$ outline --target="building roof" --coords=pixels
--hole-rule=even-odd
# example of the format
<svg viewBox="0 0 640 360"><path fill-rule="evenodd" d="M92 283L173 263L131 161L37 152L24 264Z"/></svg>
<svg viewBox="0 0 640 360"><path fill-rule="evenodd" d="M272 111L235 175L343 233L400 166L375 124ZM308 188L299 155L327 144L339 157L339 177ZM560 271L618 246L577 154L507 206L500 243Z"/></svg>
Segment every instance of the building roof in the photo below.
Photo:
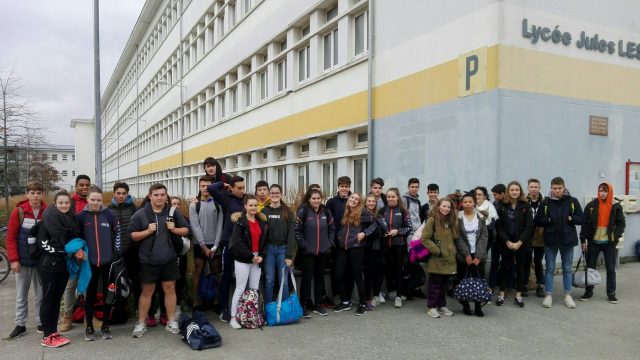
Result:
<svg viewBox="0 0 640 360"><path fill-rule="evenodd" d="M73 128L75 128L77 123L87 123L94 124L95 122L93 118L89 119L71 119L70 123L70 127Z"/></svg>

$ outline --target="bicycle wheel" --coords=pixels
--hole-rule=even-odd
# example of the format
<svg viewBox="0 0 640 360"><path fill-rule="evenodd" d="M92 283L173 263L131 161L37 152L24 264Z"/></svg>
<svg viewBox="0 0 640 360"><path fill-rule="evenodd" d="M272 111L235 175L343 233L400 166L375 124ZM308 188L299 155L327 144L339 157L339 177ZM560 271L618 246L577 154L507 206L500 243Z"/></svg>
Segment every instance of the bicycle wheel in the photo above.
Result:
<svg viewBox="0 0 640 360"><path fill-rule="evenodd" d="M9 262L8 258L4 252L0 251L0 282L1 282L6 279L11 271L10 263Z"/></svg>

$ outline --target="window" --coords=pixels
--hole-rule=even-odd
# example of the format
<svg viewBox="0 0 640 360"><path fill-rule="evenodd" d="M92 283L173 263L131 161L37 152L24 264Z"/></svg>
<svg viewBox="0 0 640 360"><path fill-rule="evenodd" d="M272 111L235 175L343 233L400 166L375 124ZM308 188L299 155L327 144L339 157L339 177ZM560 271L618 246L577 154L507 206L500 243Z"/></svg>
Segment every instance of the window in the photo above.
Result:
<svg viewBox="0 0 640 360"><path fill-rule="evenodd" d="M251 105L251 80L244 82L244 97L245 107L250 107Z"/></svg>
<svg viewBox="0 0 640 360"><path fill-rule="evenodd" d="M48 159L48 155L46 154L42 154L41 157L42 161L47 161Z"/></svg>
<svg viewBox="0 0 640 360"><path fill-rule="evenodd" d="M233 87L229 92L230 98L230 109L232 114L238 113L237 112L238 108L237 95L237 88Z"/></svg>
<svg viewBox="0 0 640 360"><path fill-rule="evenodd" d="M251 9L251 0L244 0L244 13L247 14Z"/></svg>
<svg viewBox="0 0 640 360"><path fill-rule="evenodd" d="M278 92L281 92L285 90L287 86L287 61L285 60L277 64L278 77L277 82L278 80Z"/></svg>
<svg viewBox="0 0 640 360"><path fill-rule="evenodd" d="M332 195L337 189L337 162L333 162L329 163L323 163L323 172L322 176L323 180L323 190L328 196Z"/></svg>
<svg viewBox="0 0 640 360"><path fill-rule="evenodd" d="M368 141L368 133L366 132L362 133L358 133L356 136L356 144L360 144L367 143Z"/></svg>
<svg viewBox="0 0 640 360"><path fill-rule="evenodd" d="M332 8L327 10L326 17L326 21L328 22L333 19L338 15L338 8L339 7L335 6Z"/></svg>
<svg viewBox="0 0 640 360"><path fill-rule="evenodd" d="M285 51L287 48L287 41L286 39L280 43L280 52Z"/></svg>
<svg viewBox="0 0 640 360"><path fill-rule="evenodd" d="M337 65L338 61L338 29L334 29L333 31L325 35L323 39L324 47L324 70L327 70Z"/></svg>
<svg viewBox="0 0 640 360"><path fill-rule="evenodd" d="M68 161L68 158L67 154L62 154L62 161Z"/></svg>
<svg viewBox="0 0 640 360"><path fill-rule="evenodd" d="M72 161L75 161L76 159L76 158L75 154L72 154Z"/></svg>
<svg viewBox="0 0 640 360"><path fill-rule="evenodd" d="M259 181L260 180L268 181L267 176L267 170L265 169L260 169L258 172Z"/></svg>
<svg viewBox="0 0 640 360"><path fill-rule="evenodd" d="M277 171L277 184L278 184L284 189L282 190L286 189L286 168L282 167L281 168L277 168L276 173Z"/></svg>
<svg viewBox="0 0 640 360"><path fill-rule="evenodd" d="M67 177L68 175L68 174L67 170L62 170L61 172L61 176L63 177Z"/></svg>
<svg viewBox="0 0 640 360"><path fill-rule="evenodd" d="M298 82L302 82L310 77L310 48L311 47L307 46L298 52Z"/></svg>
<svg viewBox="0 0 640 360"><path fill-rule="evenodd" d="M56 154L52 154L51 157L52 161L57 161L58 159L58 155Z"/></svg>
<svg viewBox="0 0 640 360"><path fill-rule="evenodd" d="M331 150L336 150L337 148L337 137L334 136L325 140L325 149L326 151Z"/></svg>
<svg viewBox="0 0 640 360"><path fill-rule="evenodd" d="M366 164L366 159L362 158L363 159L355 159L353 165L354 172L353 176L354 192L358 192L362 195L367 187L366 180L366 171L367 173Z"/></svg>
<svg viewBox="0 0 640 360"><path fill-rule="evenodd" d="M263 162L267 162L268 156L268 155L267 151L263 151L261 154L261 161Z"/></svg>
<svg viewBox="0 0 640 360"><path fill-rule="evenodd" d="M355 37L354 42L355 49L354 54L359 55L363 53L367 47L367 19L366 17L367 13L365 12L356 17L355 18L355 29L354 33Z"/></svg>
<svg viewBox="0 0 640 360"><path fill-rule="evenodd" d="M267 98L268 94L268 86L267 71L263 71L259 76L260 82L260 100L264 100Z"/></svg>
<svg viewBox="0 0 640 360"><path fill-rule="evenodd" d="M306 188L308 184L309 173L309 169L307 165L299 165L298 168L298 190L301 192L306 191Z"/></svg>
<svg viewBox="0 0 640 360"><path fill-rule="evenodd" d="M302 144L300 148L300 154L301 156L306 155L308 155L309 151L309 145L307 142L306 144Z"/></svg>
<svg viewBox="0 0 640 360"><path fill-rule="evenodd" d="M75 177L76 176L76 172L74 169L72 172L72 177Z"/></svg>
<svg viewBox="0 0 640 360"><path fill-rule="evenodd" d="M220 16L219 15L218 22L219 36L220 38L224 37L225 33L225 24L224 14Z"/></svg>
<svg viewBox="0 0 640 360"><path fill-rule="evenodd" d="M281 147L279 153L279 158L281 159L285 159L287 154L287 148L285 147Z"/></svg>
<svg viewBox="0 0 640 360"><path fill-rule="evenodd" d="M225 118L226 114L225 103L225 96L224 94L219 96L219 107L220 117L221 119Z"/></svg>
<svg viewBox="0 0 640 360"><path fill-rule="evenodd" d="M302 29L302 35L303 37L309 35L310 33L310 26L308 25Z"/></svg>

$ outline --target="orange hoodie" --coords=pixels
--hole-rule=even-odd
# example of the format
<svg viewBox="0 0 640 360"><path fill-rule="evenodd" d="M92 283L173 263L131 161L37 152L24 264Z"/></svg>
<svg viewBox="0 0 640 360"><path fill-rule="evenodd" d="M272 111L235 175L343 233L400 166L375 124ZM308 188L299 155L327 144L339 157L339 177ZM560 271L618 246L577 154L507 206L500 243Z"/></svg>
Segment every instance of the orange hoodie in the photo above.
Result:
<svg viewBox="0 0 640 360"><path fill-rule="evenodd" d="M597 191L598 207L598 218L597 222L596 233L594 237L595 240L608 240L607 231L609 224L610 219L610 215L613 203L613 192L614 190L612 184L606 182L600 184ZM599 190L603 185L608 187L608 191L607 198L604 200L601 199L599 195Z"/></svg>

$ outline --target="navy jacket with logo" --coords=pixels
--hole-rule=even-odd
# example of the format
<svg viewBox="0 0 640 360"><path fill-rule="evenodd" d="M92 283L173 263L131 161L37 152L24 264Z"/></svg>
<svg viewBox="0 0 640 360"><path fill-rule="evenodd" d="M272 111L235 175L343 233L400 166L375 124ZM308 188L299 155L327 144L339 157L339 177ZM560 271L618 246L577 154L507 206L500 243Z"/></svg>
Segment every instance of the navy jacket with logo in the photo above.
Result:
<svg viewBox="0 0 640 360"><path fill-rule="evenodd" d="M383 244L389 247L396 246L406 246L407 244L405 239L413 230L409 212L399 207L392 208L388 206L386 206L379 210L378 214L382 224L384 233L386 233L397 228L398 233L395 237L387 236L383 236Z"/></svg>
<svg viewBox="0 0 640 360"><path fill-rule="evenodd" d="M92 265L97 266L107 265L111 263L116 256L116 252L120 250L120 228L118 220L107 207L101 206L100 210L96 212L91 210L88 204L76 217L80 230L89 250L89 260Z"/></svg>
<svg viewBox="0 0 640 360"><path fill-rule="evenodd" d="M296 216L296 221L294 227L297 242L300 250L304 254L312 255L327 254L330 250L333 243L334 235L334 220L330 212L322 204L317 213L310 207L304 207L298 210Z"/></svg>
<svg viewBox="0 0 640 360"><path fill-rule="evenodd" d="M342 249L348 249L358 247L362 247L366 245L366 238L377 232L377 223L374 216L364 209L360 219L360 223L357 227L348 223L343 225L338 232L338 247ZM357 235L361 232L365 234L365 238L361 241L357 241Z"/></svg>

